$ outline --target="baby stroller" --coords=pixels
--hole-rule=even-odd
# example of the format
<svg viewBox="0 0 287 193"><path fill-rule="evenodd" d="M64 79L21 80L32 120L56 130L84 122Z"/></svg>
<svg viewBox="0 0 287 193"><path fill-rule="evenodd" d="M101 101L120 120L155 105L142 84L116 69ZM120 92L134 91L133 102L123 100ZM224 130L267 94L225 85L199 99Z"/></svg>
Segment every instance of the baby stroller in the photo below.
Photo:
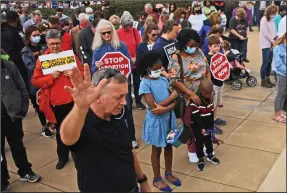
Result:
<svg viewBox="0 0 287 193"><path fill-rule="evenodd" d="M253 87L257 85L257 80L254 76L250 76L249 72L243 70L237 67L234 67L230 69L230 75L228 80L225 81L230 82L232 81L232 89L235 90L239 90L241 89L243 84L241 80L239 79L245 79L246 77L246 83L249 87ZM237 51L239 53L232 53L231 55L229 54L228 53L227 58L229 62L232 62L236 60L243 66L245 67L245 64L243 63L242 54Z"/></svg>

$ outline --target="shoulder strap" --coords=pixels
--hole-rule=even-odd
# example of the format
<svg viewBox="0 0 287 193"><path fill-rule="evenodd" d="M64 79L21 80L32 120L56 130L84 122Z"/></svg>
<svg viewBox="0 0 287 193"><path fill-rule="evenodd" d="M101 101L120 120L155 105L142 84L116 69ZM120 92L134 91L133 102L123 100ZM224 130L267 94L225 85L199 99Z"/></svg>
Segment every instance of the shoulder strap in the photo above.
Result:
<svg viewBox="0 0 287 193"><path fill-rule="evenodd" d="M183 75L184 74L183 63L182 59L179 53L176 53L178 60L178 61L180 68L180 77L183 83L184 80Z"/></svg>

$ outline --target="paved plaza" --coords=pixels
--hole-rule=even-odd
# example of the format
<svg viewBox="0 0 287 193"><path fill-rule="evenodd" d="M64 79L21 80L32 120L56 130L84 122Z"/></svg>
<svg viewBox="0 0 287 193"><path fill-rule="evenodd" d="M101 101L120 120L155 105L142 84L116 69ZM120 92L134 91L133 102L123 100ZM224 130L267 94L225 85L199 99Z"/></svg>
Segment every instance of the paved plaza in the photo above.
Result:
<svg viewBox="0 0 287 193"><path fill-rule="evenodd" d="M227 121L227 125L223 127L224 134L217 137L224 140L224 144L215 147L216 156L220 159L221 164L216 166L208 163L204 172L200 172L196 170L197 165L188 162L186 145L183 145L174 151L174 158L173 167L174 175L178 177L182 182L182 186L176 188L168 182L175 192L238 192L261 191L286 191L286 125L273 121L273 103L275 95L275 89L263 88L259 86L249 88L243 80L243 88L239 91L232 91L230 84L225 84L224 107L219 109L219 116ZM42 176L41 182L33 184L19 181L17 170L10 153L9 148L6 142L6 151L8 166L11 178L9 191L16 192L20 191L25 192L73 192L78 191L76 172L71 157L69 162L63 170L56 170L57 157L56 150L56 142L55 138L49 139L41 136L41 125L31 105L29 112L23 123L25 136L24 141L30 163L31 162L36 173ZM142 127L145 116L145 111L134 109L134 115L137 138L141 145L137 152L143 171L147 174L151 187L152 183L153 173L150 159L151 147L144 144L141 139ZM258 44L259 34L256 30L250 33L248 52L248 57L250 61L248 65L252 71L252 75L256 76L260 85L259 71L261 63L261 51ZM161 163L162 169L164 166L164 160L162 156ZM152 191L158 191L156 188L152 187ZM163 168L161 173L164 174Z"/></svg>

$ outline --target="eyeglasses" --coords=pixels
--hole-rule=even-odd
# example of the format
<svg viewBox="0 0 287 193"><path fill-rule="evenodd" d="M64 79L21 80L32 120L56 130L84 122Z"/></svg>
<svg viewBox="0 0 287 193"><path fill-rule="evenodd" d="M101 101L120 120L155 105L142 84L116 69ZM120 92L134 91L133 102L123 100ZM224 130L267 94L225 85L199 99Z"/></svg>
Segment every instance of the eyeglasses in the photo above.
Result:
<svg viewBox="0 0 287 193"><path fill-rule="evenodd" d="M113 32L110 31L106 31L108 32L101 32L101 33L103 36L107 34L109 35Z"/></svg>
<svg viewBox="0 0 287 193"><path fill-rule="evenodd" d="M97 86L102 79L109 79L115 76L119 73L121 72L117 69L111 68L106 68L108 69L104 69L104 73L102 75L98 80L99 81L96 81L95 85Z"/></svg>
<svg viewBox="0 0 287 193"><path fill-rule="evenodd" d="M47 44L52 47L59 46L62 44L59 42L55 42L57 43L53 43Z"/></svg>
<svg viewBox="0 0 287 193"><path fill-rule="evenodd" d="M159 35L160 34L151 34L153 38L154 37L155 37Z"/></svg>

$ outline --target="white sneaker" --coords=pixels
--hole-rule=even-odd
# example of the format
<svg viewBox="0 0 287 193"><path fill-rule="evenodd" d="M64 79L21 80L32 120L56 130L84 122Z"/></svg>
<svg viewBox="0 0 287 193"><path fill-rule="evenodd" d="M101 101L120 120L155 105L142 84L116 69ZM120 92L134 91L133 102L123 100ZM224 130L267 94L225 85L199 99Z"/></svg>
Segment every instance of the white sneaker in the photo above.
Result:
<svg viewBox="0 0 287 193"><path fill-rule="evenodd" d="M206 147L204 145L203 150L204 154L207 158L207 154L208 155L206 151ZM215 152L213 150L212 155L215 155Z"/></svg>
<svg viewBox="0 0 287 193"><path fill-rule="evenodd" d="M188 152L189 161L192 163L198 163L199 160L196 154L197 153L194 153Z"/></svg>
<svg viewBox="0 0 287 193"><path fill-rule="evenodd" d="M139 145L137 141L132 141L132 148L134 149L138 149L139 147Z"/></svg>

